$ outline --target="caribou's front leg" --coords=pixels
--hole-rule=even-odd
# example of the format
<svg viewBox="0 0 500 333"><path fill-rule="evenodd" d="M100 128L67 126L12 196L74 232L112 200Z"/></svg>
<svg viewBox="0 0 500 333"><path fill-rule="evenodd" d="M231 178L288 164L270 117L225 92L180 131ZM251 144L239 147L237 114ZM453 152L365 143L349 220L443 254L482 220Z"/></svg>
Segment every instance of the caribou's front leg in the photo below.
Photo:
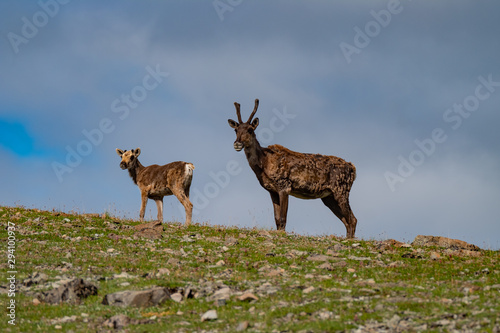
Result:
<svg viewBox="0 0 500 333"><path fill-rule="evenodd" d="M141 200L140 217L140 221L143 222L144 220L145 211L147 203L148 198L146 193L141 193Z"/></svg>
<svg viewBox="0 0 500 333"><path fill-rule="evenodd" d="M270 192L271 197L273 204L275 221L277 230L285 230L287 217L288 203L288 194L283 192L279 194L275 192Z"/></svg>

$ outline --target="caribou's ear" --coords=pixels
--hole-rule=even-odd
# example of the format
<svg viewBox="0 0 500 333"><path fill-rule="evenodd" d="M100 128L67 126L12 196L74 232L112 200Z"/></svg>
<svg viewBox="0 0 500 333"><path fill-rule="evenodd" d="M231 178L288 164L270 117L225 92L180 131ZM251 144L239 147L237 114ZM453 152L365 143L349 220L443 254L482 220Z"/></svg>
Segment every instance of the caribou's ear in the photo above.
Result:
<svg viewBox="0 0 500 333"><path fill-rule="evenodd" d="M253 128L255 130L259 124L259 118L255 118L252 122L251 125Z"/></svg>
<svg viewBox="0 0 500 333"><path fill-rule="evenodd" d="M239 126L239 124L235 121L231 119L228 119L229 126L234 129L237 129Z"/></svg>
<svg viewBox="0 0 500 333"><path fill-rule="evenodd" d="M122 157L122 156L124 152L123 150L117 148L116 151L119 156Z"/></svg>
<svg viewBox="0 0 500 333"><path fill-rule="evenodd" d="M137 149L133 150L133 154L137 157L138 156L141 154L141 149L139 148L135 148Z"/></svg>

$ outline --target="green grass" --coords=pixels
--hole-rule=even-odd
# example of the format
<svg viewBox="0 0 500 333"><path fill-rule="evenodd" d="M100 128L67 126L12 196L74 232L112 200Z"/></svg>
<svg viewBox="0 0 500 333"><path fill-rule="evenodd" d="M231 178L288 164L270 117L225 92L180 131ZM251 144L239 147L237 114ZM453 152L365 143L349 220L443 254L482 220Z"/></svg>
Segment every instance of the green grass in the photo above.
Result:
<svg viewBox="0 0 500 333"><path fill-rule="evenodd" d="M117 314L124 314L134 319L152 319L152 323L126 326L127 332L233 332L240 323L249 321L248 332L324 332L347 331L365 327L373 329L399 330L440 332L454 329L492 332L500 328L500 268L498 251L481 251L479 257L448 252L444 249L413 247L409 248L381 247L379 241L347 240L331 236L304 236L269 230L247 229L196 224L186 227L178 223L165 223L162 239L156 240L138 237L134 227L140 222L114 218L108 213L101 215L81 215L25 209L21 207L0 207L1 239L8 239L7 222L15 224L16 245L15 258L16 279L21 282L37 271L48 276L47 282L28 288L24 287L16 292L16 326L9 325L6 306L0 328L1 332L106 331L101 323ZM192 288L200 296L177 303L170 300L160 306L145 309L112 307L101 304L104 295L118 291L146 289L153 286L161 286L173 289ZM51 289L51 283L64 278L85 278L99 287L98 295L85 299L79 304L33 304L33 291ZM234 293L251 292L260 298L250 303L241 301L234 295L223 305L218 306L208 297L221 285L229 286ZM218 311L218 321L200 322L201 315L212 308ZM307 260L313 255L331 255L329 267L320 266L326 262ZM5 277L10 269L7 264L7 242L3 242L5 256L0 265ZM6 294L0 294L1 303L7 305L11 298ZM169 269L169 275L155 276L159 268ZM429 259L431 251L441 254L438 260ZM112 278L123 272L130 274L130 278ZM237 239L237 244L225 244L230 238ZM74 320L63 322L63 318L72 316ZM172 258L178 260L180 265L168 261ZM308 287L315 287L311 292L305 292Z"/></svg>

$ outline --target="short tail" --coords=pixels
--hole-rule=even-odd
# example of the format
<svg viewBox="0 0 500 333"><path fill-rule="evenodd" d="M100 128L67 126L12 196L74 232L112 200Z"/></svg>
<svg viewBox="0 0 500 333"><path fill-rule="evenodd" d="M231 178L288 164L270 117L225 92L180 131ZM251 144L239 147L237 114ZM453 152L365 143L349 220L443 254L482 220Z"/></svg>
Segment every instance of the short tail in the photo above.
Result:
<svg viewBox="0 0 500 333"><path fill-rule="evenodd" d="M195 168L195 166L191 163L186 163L185 166L186 173L191 176L193 175L193 171Z"/></svg>
<svg viewBox="0 0 500 333"><path fill-rule="evenodd" d="M355 181L357 175L356 171L356 167L353 165L355 164L349 163L352 167L352 182L354 182L354 179Z"/></svg>

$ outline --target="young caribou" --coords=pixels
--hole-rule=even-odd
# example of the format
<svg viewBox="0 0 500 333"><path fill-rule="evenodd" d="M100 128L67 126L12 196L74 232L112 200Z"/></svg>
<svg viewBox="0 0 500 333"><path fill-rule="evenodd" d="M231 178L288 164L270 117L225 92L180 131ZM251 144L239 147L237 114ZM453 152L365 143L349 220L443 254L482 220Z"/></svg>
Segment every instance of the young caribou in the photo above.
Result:
<svg viewBox="0 0 500 333"><path fill-rule="evenodd" d="M353 164L338 157L315 154L298 153L290 150L280 145L272 145L266 148L261 147L256 137L255 131L260 122L258 118L253 119L260 101L256 98L254 109L246 123L242 121L240 110L240 104L234 103L239 122L229 119L229 124L236 132L235 150L240 151L244 149L249 165L256 175L260 185L269 192L273 203L276 226L278 230L285 230L287 215L289 195L304 199L313 199L320 198L327 207L342 221L346 228L348 238L354 238L357 221L349 205L349 193L356 176L356 170Z"/></svg>
<svg viewBox="0 0 500 333"><path fill-rule="evenodd" d="M141 152L140 148L129 150L116 149L117 154L121 157L120 167L124 170L128 169L130 177L139 188L141 192L141 198L140 221L144 221L145 210L148 198L156 201L158 213L157 217L159 222L163 222L163 196L175 195L180 202L184 206L186 213L186 217L185 226L191 223L193 206L189 199L189 192L193 174L194 164L180 161L174 162L161 166L155 164L145 167L139 162L138 157Z"/></svg>

